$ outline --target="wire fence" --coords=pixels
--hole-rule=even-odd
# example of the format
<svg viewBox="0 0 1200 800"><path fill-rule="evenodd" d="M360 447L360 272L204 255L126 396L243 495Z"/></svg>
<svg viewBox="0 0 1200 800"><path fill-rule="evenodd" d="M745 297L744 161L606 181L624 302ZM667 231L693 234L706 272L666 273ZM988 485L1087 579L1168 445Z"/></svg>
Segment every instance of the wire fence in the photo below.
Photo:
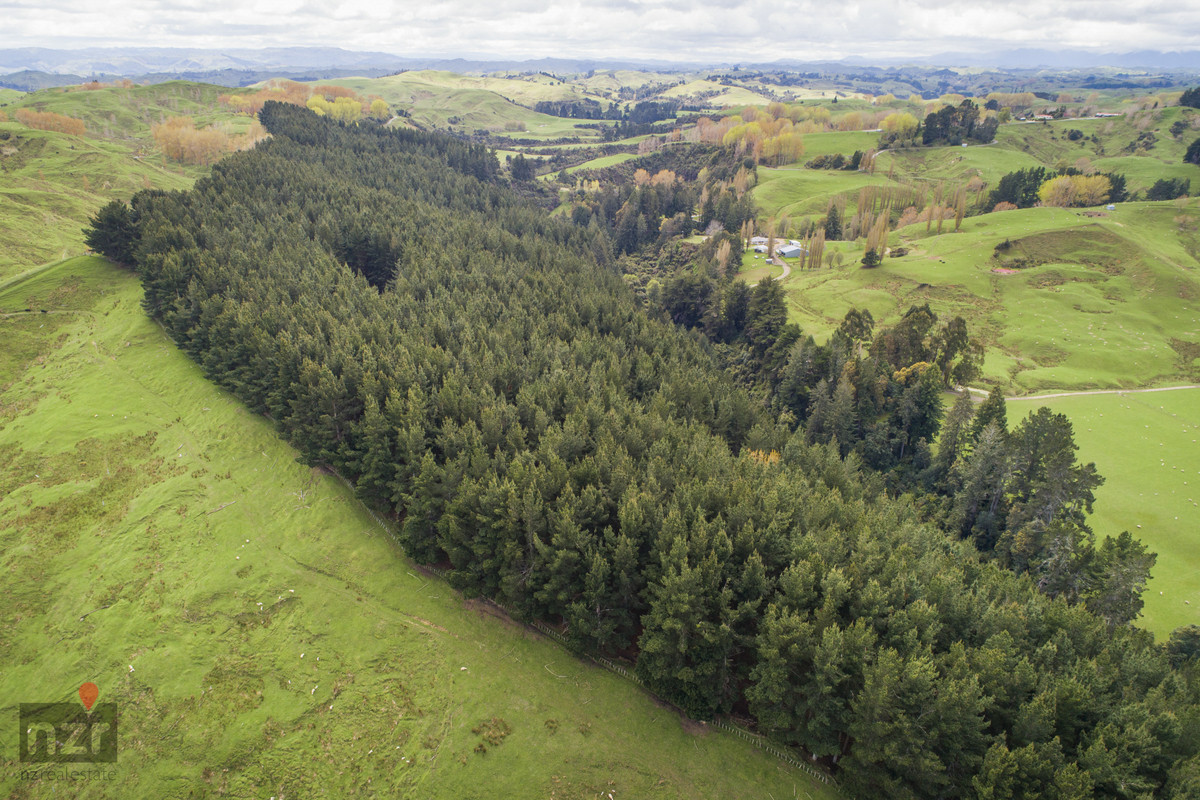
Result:
<svg viewBox="0 0 1200 800"><path fill-rule="evenodd" d="M631 682L653 694L638 675L626 667L605 657L584 653L560 632L540 620L521 620L520 616L500 602L490 599L484 601L507 613L509 617L523 623L556 642L577 657L582 657L611 672ZM802 760L762 735L750 731L727 719L715 718L709 724L745 740L781 761L803 772L823 784L837 786L836 780ZM375 511L360 503L382 529L395 539L395 531ZM422 569L432 573L446 582L447 578L446 570L423 564ZM353 491L353 485L340 475L336 475Z"/></svg>

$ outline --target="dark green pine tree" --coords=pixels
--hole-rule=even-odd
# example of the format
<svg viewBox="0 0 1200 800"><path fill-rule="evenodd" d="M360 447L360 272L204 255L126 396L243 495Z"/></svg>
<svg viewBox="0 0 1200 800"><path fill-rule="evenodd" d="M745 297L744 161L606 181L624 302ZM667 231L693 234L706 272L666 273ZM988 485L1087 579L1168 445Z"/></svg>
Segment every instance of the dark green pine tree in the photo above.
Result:
<svg viewBox="0 0 1200 800"><path fill-rule="evenodd" d="M136 234L135 225L129 208L124 201L114 200L105 205L90 219L89 226L84 229L84 240L88 247L115 262L129 267L134 263L133 250Z"/></svg>
<svg viewBox="0 0 1200 800"><path fill-rule="evenodd" d="M1001 436L1007 435L1007 416L1005 399L1002 390L999 385L994 385L985 399L976 411L972 432L972 441L977 442L985 428L991 423L995 423Z"/></svg>
<svg viewBox="0 0 1200 800"><path fill-rule="evenodd" d="M420 466L413 480L411 488L403 497L405 512L399 538L406 552L420 564L433 564L443 559L444 553L438 540L438 525L445 503L444 470L436 461L432 453L426 452L421 459Z"/></svg>

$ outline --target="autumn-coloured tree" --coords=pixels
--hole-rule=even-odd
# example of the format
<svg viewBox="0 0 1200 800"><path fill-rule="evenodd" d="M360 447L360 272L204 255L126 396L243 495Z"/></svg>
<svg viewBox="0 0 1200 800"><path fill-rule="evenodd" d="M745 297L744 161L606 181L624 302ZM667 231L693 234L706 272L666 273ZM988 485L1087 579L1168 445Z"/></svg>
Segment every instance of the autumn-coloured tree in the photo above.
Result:
<svg viewBox="0 0 1200 800"><path fill-rule="evenodd" d="M246 133L241 135L231 135L222 128L213 126L203 129L196 129L192 117L175 117L151 126L151 132L157 144L167 158L182 163L204 165L214 163L227 153L250 148L267 135L257 122L253 123Z"/></svg>
<svg viewBox="0 0 1200 800"><path fill-rule="evenodd" d="M965 187L966 191L974 195L974 202L977 207L981 206L983 199L983 191L987 188L987 183L980 176L976 175L969 180Z"/></svg>
<svg viewBox="0 0 1200 800"><path fill-rule="evenodd" d="M318 94L331 102L339 98L356 98L357 94L354 90L344 87L332 85L320 85L312 89L313 94Z"/></svg>
<svg viewBox="0 0 1200 800"><path fill-rule="evenodd" d="M321 94L314 94L305 102L308 108L321 116L328 116L333 119L344 122L355 122L362 116L362 104L360 100L342 96L336 97L332 101L328 100Z"/></svg>
<svg viewBox="0 0 1200 800"><path fill-rule="evenodd" d="M836 123L837 129L841 131L855 131L863 129L863 118L861 113L857 112L850 112L839 118Z"/></svg>
<svg viewBox="0 0 1200 800"><path fill-rule="evenodd" d="M669 188L675 185L679 181L678 176L674 171L665 169L655 173L650 182L652 186L662 188Z"/></svg>
<svg viewBox="0 0 1200 800"><path fill-rule="evenodd" d="M808 262L811 268L815 269L820 267L825 248L825 232L823 228L818 227L812 236L808 241Z"/></svg>
<svg viewBox="0 0 1200 800"><path fill-rule="evenodd" d="M1042 205L1061 207L1083 207L1101 205L1107 201L1111 188L1111 183L1108 177L1101 175L1086 176L1082 175L1063 175L1051 179L1042 184L1037 194Z"/></svg>
<svg viewBox="0 0 1200 800"><path fill-rule="evenodd" d="M82 136L86 134L85 126L82 120L51 112L43 112L25 108L20 108L15 113L16 120L30 128Z"/></svg>
<svg viewBox="0 0 1200 800"><path fill-rule="evenodd" d="M869 226L866 230L866 249L877 253L881 261L886 251L889 230L890 208L885 207L883 211L877 217L868 220Z"/></svg>
<svg viewBox="0 0 1200 800"><path fill-rule="evenodd" d="M726 275L730 263L732 251L732 244L728 239L724 239L719 246L715 255L715 259L718 273L722 278Z"/></svg>
<svg viewBox="0 0 1200 800"><path fill-rule="evenodd" d="M249 115L257 115L266 101L270 100L303 106L313 94L313 89L310 85L288 80L272 80L259 90L246 93L229 93L218 96L218 102L236 113L243 113Z"/></svg>
<svg viewBox="0 0 1200 800"><path fill-rule="evenodd" d="M881 123L881 128L887 133L896 135L899 140L906 140L913 138L919 123L917 119L909 112L895 112L884 118Z"/></svg>
<svg viewBox="0 0 1200 800"><path fill-rule="evenodd" d="M939 182L936 186L935 190L934 201L934 206L940 206L942 201L943 193L944 189L943 184ZM926 218L926 234L929 234L933 217L932 215ZM940 231L940 217L939 219L939 233Z"/></svg>

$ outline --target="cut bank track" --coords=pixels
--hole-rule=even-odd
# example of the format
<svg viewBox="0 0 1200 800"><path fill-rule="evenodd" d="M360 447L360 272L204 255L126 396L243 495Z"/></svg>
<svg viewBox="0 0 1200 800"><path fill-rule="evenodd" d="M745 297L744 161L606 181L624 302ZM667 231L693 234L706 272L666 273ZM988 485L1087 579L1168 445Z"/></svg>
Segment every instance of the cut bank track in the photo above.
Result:
<svg viewBox="0 0 1200 800"><path fill-rule="evenodd" d="M1036 395L1018 395L1005 397L1005 401L1036 400L1078 396L1147 393L1191 389L1200 389L1200 384L1140 389L1096 390L1056 393ZM987 391L968 387L969 392L982 395L988 395Z"/></svg>

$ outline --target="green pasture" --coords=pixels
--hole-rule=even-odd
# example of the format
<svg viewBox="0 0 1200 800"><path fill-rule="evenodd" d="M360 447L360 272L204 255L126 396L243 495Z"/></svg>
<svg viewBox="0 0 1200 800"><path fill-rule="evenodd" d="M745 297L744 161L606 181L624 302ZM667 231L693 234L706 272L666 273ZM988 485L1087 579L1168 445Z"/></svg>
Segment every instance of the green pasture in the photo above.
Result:
<svg viewBox="0 0 1200 800"><path fill-rule="evenodd" d="M477 89L492 92L520 105L531 106L540 101L547 101L581 99L589 94L583 87L573 82L564 82L540 73L529 75L505 77L465 75L446 71L423 70L402 73L388 78L374 79L381 81L401 81L407 83L421 84L448 89Z"/></svg>
<svg viewBox="0 0 1200 800"><path fill-rule="evenodd" d="M834 132L812 133L803 135L804 153L801 158L802 163L817 156L843 154L848 158L856 151L865 152L876 147L879 139L879 133L870 131L856 131L842 132Z"/></svg>
<svg viewBox="0 0 1200 800"><path fill-rule="evenodd" d="M941 181L951 185L964 184L974 177L978 177L987 183L989 189L994 188L1003 176L1014 171L1042 166L1035 158L1022 152L998 146L994 143L987 145L972 144L967 147L904 148L884 151L876 156L876 173L887 175L894 167L896 177L903 181L933 183Z"/></svg>
<svg viewBox="0 0 1200 800"><path fill-rule="evenodd" d="M630 161L640 157L635 153L619 153L611 155L599 157L568 168L566 172L573 173L582 170L601 169Z"/></svg>
<svg viewBox="0 0 1200 800"><path fill-rule="evenodd" d="M82 229L92 214L112 198L127 198L144 188L182 189L191 185L198 171L172 164L137 140L107 140L29 129L17 122L0 122L0 137L8 133L8 139L0 139L0 281L31 266L81 252L84 248Z"/></svg>
<svg viewBox="0 0 1200 800"><path fill-rule="evenodd" d="M1106 481L1096 492L1095 509L1090 521L1098 537L1130 531L1159 556L1144 596L1145 607L1139 623L1163 639L1179 626L1200 622L1200 510L1200 388L1179 390L1046 398L1009 398L1009 422L1015 422L1042 404L1071 418L1081 462L1093 461Z"/></svg>
<svg viewBox="0 0 1200 800"><path fill-rule="evenodd" d="M593 92L605 94L615 94L622 88L638 88L655 85L676 83L680 80L678 74L658 73L649 71L633 70L597 70L589 77L578 77L572 81L581 85Z"/></svg>
<svg viewBox="0 0 1200 800"><path fill-rule="evenodd" d="M2 87L0 87L0 105L6 105L22 97L25 93L19 90Z"/></svg>
<svg viewBox="0 0 1200 800"><path fill-rule="evenodd" d="M850 307L868 307L879 321L895 321L910 305L928 303L940 314L961 315L988 346L985 376L1020 393L1055 388L1131 388L1200 379L1200 329L1194 309L1200 296L1200 217L1194 201L1122 203L1115 210L1034 208L966 218L959 233L944 221L941 236L921 222L891 234L890 247L908 249L907 256L887 258L878 270L861 270L862 243L841 243L830 252L842 252L844 267L793 272L785 282L791 318L817 337L827 337ZM1183 143L1168 132L1175 120L1200 116L1180 108L1164 108L1104 119L1080 119L1002 126L995 144L984 146L897 149L879 154L874 175L861 172L762 168L753 194L763 217L821 218L834 197L846 198L846 216L855 214L858 189L867 185L908 184L918 181L957 183L979 176L991 187L1013 170L1089 158L1097 168L1125 173L1131 190L1144 189L1161 177L1190 177L1200 186L1200 169L1181 163ZM806 135L806 157L863 148L870 133ZM1141 133L1155 134L1152 146L1132 154L1113 155ZM1072 143L1066 134L1074 127L1085 135Z"/></svg>
<svg viewBox="0 0 1200 800"><path fill-rule="evenodd" d="M884 174L877 170L876 174L856 171L758 167L758 183L752 191L754 198L760 209L762 218L786 216L793 221L803 216L823 216L833 198L838 195L846 195L848 199L847 212L852 213L859 188L870 185L886 185L891 183Z"/></svg>
<svg viewBox="0 0 1200 800"><path fill-rule="evenodd" d="M1200 173L1194 166L1183 163L1183 155L1188 145L1200 135L1200 127L1187 127L1178 139L1169 132L1173 124L1182 121L1200 126L1200 112L1178 106L1142 111L1127 110L1121 117L1068 119L1045 122L1014 123L1000 127L994 147L1023 153L1045 167L1074 166L1080 158L1086 158L1099 171L1120 173L1126 175L1128 192L1145 191L1159 178L1191 178L1194 182L1200 179ZM1073 129L1081 131L1084 137L1071 142L1066 134Z"/></svg>
<svg viewBox="0 0 1200 800"><path fill-rule="evenodd" d="M549 138L572 137L595 138L595 130L575 128L578 121L538 113L509 99L494 87L496 83L510 84L528 95L513 90L508 93L528 100L530 105L538 99L565 99L576 95L559 91L563 85L550 86L518 80L472 78L443 72L421 71L380 78L355 78L320 81L321 84L344 86L364 95L379 95L395 109L406 109L412 121L428 128L486 129L498 135L507 135L517 138ZM510 132L502 130L507 122L521 122L527 130Z"/></svg>
<svg viewBox="0 0 1200 800"><path fill-rule="evenodd" d="M10 104L9 111L24 107L61 114L83 120L89 137L150 139L150 126L173 116L191 116L198 128L221 123L232 133L242 132L253 121L248 116L235 114L222 108L216 99L221 94L238 92L221 86L185 81L170 81L162 83L128 88L106 87L94 90L81 90L76 87L48 89L24 95L16 102Z"/></svg>
<svg viewBox="0 0 1200 800"><path fill-rule="evenodd" d="M739 270L736 277L751 285L756 284L768 276L778 280L783 272L783 267L776 264L767 265L765 261L765 255L751 251L744 252Z"/></svg>
<svg viewBox="0 0 1200 800"><path fill-rule="evenodd" d="M983 376L1020 393L1052 389L1134 388L1200 379L1200 310L1200 265L1194 255L1194 231L1180 230L1196 217L1194 204L1184 208L1172 203L1121 204L1115 212L1090 217L1080 210L1039 208L967 218L958 234L949 220L940 235L926 234L923 222L892 234L891 247L908 247L905 257L889 257L875 270L860 268L861 244L838 243L829 251L844 253L844 266L792 272L785 282L791 319L820 339L828 336L851 307L866 307L880 324L895 322L910 306L928 303L938 315L962 315L987 347ZM998 255L996 246L1010 241L1009 249ZM1018 265L1009 275L995 271Z"/></svg>
<svg viewBox="0 0 1200 800"><path fill-rule="evenodd" d="M736 738L685 720L627 681L578 659L483 603L466 600L404 559L382 525L368 515L338 478L302 465L269 424L208 382L142 311L136 277L97 258L79 258L42 268L0 290L0 593L0 724L13 735L4 737L0 795L27 798L61 796L68 787L51 776L28 776L17 759L18 707L23 702L76 702L79 684L91 680L120 712L118 763L72 766L85 774L68 786L71 797L436 797L455 798L534 797L833 798L832 792Z"/></svg>
<svg viewBox="0 0 1200 800"><path fill-rule="evenodd" d="M769 97L740 86L731 86L704 79L695 79L669 88L659 93L656 97L667 98L702 98L704 104L712 108L755 106L764 106L772 101Z"/></svg>

